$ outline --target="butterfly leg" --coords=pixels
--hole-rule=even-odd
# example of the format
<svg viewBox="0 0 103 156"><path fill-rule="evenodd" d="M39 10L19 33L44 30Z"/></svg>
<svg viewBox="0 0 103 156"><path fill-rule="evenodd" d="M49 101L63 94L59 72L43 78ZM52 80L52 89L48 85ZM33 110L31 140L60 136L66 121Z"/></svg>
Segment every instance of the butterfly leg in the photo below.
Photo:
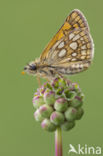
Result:
<svg viewBox="0 0 103 156"><path fill-rule="evenodd" d="M37 74L37 77L36 75L37 79L39 87L41 86L40 78Z"/></svg>

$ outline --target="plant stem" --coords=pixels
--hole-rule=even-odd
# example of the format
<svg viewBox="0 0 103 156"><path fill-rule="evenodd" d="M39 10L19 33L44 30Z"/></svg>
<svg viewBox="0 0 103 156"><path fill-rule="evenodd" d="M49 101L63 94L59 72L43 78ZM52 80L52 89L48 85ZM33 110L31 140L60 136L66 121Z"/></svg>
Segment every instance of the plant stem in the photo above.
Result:
<svg viewBox="0 0 103 156"><path fill-rule="evenodd" d="M58 127L55 132L55 156L62 156L62 132L60 127Z"/></svg>

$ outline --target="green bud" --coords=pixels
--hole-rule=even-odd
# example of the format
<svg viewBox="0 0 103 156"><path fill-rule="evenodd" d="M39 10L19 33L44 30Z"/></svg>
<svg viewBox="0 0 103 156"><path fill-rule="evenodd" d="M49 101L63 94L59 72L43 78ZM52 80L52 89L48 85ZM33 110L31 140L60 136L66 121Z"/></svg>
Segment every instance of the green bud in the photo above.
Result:
<svg viewBox="0 0 103 156"><path fill-rule="evenodd" d="M56 131L54 130L58 127L62 127L63 130L67 130L67 131L73 128L75 125L74 121L77 120L81 119L81 116L82 118L84 112L82 108L81 107L83 103L83 98L84 96L82 92L77 83L73 83L69 80L65 78L62 78L58 76L58 77L53 79L48 82L44 83L41 87L37 89L36 93L34 95L33 101L33 105L36 110L34 114L36 121L42 122L41 125L43 129L50 131Z"/></svg>
<svg viewBox="0 0 103 156"><path fill-rule="evenodd" d="M66 89L65 92L64 92L66 97L70 100L74 98L76 94L76 92L72 91L71 91L68 89Z"/></svg>
<svg viewBox="0 0 103 156"><path fill-rule="evenodd" d="M52 83L52 87L56 89L59 87L59 82L60 78L59 77L55 79L54 79Z"/></svg>
<svg viewBox="0 0 103 156"><path fill-rule="evenodd" d="M57 99L54 105L54 108L57 110L55 111L63 112L68 108L68 104L67 100L63 98L58 98L60 99Z"/></svg>
<svg viewBox="0 0 103 156"><path fill-rule="evenodd" d="M55 93L52 91L48 91L50 92L45 92L44 95L44 99L45 103L49 105L53 105L55 101Z"/></svg>
<svg viewBox="0 0 103 156"><path fill-rule="evenodd" d="M72 122L66 121L66 122L62 124L61 128L65 131L67 131L71 129L75 126L75 122L74 121Z"/></svg>
<svg viewBox="0 0 103 156"><path fill-rule="evenodd" d="M84 94L81 92L80 92L76 95L79 96L81 99L82 101L84 98Z"/></svg>
<svg viewBox="0 0 103 156"><path fill-rule="evenodd" d="M51 90L48 88L47 88L44 93L45 93L45 94L50 92Z"/></svg>
<svg viewBox="0 0 103 156"><path fill-rule="evenodd" d="M63 87L59 87L56 92L57 95L62 95L63 91L64 91Z"/></svg>
<svg viewBox="0 0 103 156"><path fill-rule="evenodd" d="M80 96L83 101L84 98L84 94L82 92Z"/></svg>
<svg viewBox="0 0 103 156"><path fill-rule="evenodd" d="M39 111L42 116L46 118L50 117L51 113L53 112L53 108L50 106L45 104L41 106L40 105Z"/></svg>
<svg viewBox="0 0 103 156"><path fill-rule="evenodd" d="M82 117L84 113L83 107L82 109L81 107L77 109L77 111L76 120L80 120Z"/></svg>
<svg viewBox="0 0 103 156"><path fill-rule="evenodd" d="M66 87L66 81L62 78L60 79L59 80L59 86L60 86L64 88Z"/></svg>
<svg viewBox="0 0 103 156"><path fill-rule="evenodd" d="M44 100L43 97L39 96L35 96L33 99L33 105L35 109L39 108L40 106L44 104Z"/></svg>
<svg viewBox="0 0 103 156"><path fill-rule="evenodd" d="M76 108L81 107L83 103L82 99L80 98L82 97L76 96L75 96L73 100L71 102L71 106L75 107Z"/></svg>
<svg viewBox="0 0 103 156"><path fill-rule="evenodd" d="M77 92L80 91L79 85L76 83L72 83L72 84L74 88Z"/></svg>
<svg viewBox="0 0 103 156"><path fill-rule="evenodd" d="M41 114L38 108L34 113L34 117L36 121L41 122L43 119L44 121L44 118Z"/></svg>
<svg viewBox="0 0 103 156"><path fill-rule="evenodd" d="M55 125L52 123L51 123L49 119L44 119L41 124L41 126L43 129L51 132L56 130L56 125Z"/></svg>
<svg viewBox="0 0 103 156"><path fill-rule="evenodd" d="M47 88L50 88L48 89L52 90L52 86L48 83L47 84Z"/></svg>
<svg viewBox="0 0 103 156"><path fill-rule="evenodd" d="M43 96L44 93L46 89L45 86L45 84L39 88L38 91L39 95Z"/></svg>
<svg viewBox="0 0 103 156"><path fill-rule="evenodd" d="M70 107L66 110L65 114L65 118L69 121L71 121L75 120L77 112L77 110L75 108L71 107Z"/></svg>
<svg viewBox="0 0 103 156"><path fill-rule="evenodd" d="M38 91L34 93L34 97L40 96L40 91L39 93Z"/></svg>
<svg viewBox="0 0 103 156"><path fill-rule="evenodd" d="M61 125L64 121L64 115L62 113L58 112L57 113L56 111L52 113L50 117L51 122L55 124L56 125Z"/></svg>

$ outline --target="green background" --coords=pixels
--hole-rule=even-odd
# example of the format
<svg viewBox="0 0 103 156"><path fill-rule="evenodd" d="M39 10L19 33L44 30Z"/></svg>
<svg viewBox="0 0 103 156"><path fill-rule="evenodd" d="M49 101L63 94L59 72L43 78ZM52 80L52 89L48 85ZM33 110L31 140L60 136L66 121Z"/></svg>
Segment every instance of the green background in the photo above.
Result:
<svg viewBox="0 0 103 156"><path fill-rule="evenodd" d="M33 115L34 110L32 104L32 98L34 92L38 86L37 84L36 77L32 77L27 75L23 76L22 77L21 72L25 64L37 57L39 57L43 49L52 37L58 30L63 23L65 18L72 10L76 8L81 10L85 15L88 20L91 29L91 33L94 40L95 46L95 55L93 63L91 67L87 71L77 75L69 77L73 82L78 82L83 91L85 95L85 100L84 104L85 114L81 121L77 122L76 127L69 132L63 132L63 150L64 156L68 156L69 145L70 143L76 147L78 144L92 146L103 146L103 102L102 98L103 94L103 84L102 86L103 74L102 70L103 64L103 48L102 50L103 40L103 1L95 0L54 0L51 1L47 0L0 0L0 156L23 156L21 155L29 156L54 156L54 133L50 133L45 131L41 129L40 125L34 120Z"/></svg>

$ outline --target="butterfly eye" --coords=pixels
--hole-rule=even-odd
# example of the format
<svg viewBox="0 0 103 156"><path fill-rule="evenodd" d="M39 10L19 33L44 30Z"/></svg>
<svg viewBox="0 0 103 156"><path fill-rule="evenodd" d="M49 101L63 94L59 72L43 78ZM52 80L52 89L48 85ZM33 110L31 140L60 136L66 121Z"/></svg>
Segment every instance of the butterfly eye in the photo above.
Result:
<svg viewBox="0 0 103 156"><path fill-rule="evenodd" d="M24 67L24 70L27 70L27 67Z"/></svg>
<svg viewBox="0 0 103 156"><path fill-rule="evenodd" d="M36 70L37 68L37 66L33 64L29 66L30 70Z"/></svg>

